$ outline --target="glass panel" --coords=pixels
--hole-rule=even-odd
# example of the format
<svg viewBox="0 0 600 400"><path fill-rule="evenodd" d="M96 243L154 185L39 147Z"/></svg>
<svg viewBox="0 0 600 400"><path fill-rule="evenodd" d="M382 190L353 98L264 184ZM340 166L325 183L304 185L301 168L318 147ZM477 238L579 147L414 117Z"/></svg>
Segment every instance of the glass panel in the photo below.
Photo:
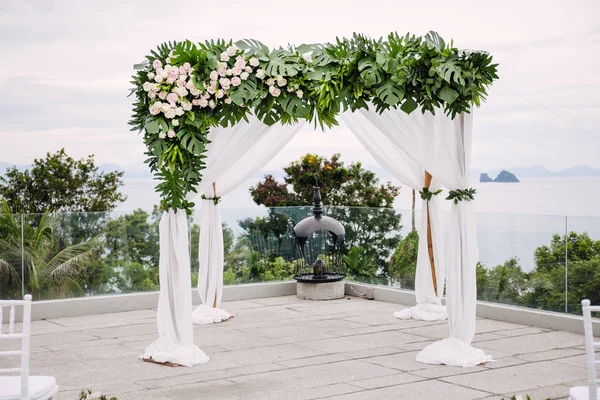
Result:
<svg viewBox="0 0 600 400"><path fill-rule="evenodd" d="M22 278L24 270L22 246L22 215L9 213L5 214L0 213L0 299L21 299L24 294L24 290Z"/></svg>
<svg viewBox="0 0 600 400"><path fill-rule="evenodd" d="M585 299L589 299L592 305L600 305L600 217L567 217L568 237L568 242L567 251L568 257L567 280L568 284L567 289L568 309L569 313L577 314L581 314L581 300ZM596 313L595 316L600 318L600 313Z"/></svg>
<svg viewBox="0 0 600 400"><path fill-rule="evenodd" d="M554 248L554 242L565 233L565 217L557 216L477 213L480 262L477 268L478 299L483 300L554 311L565 312L565 263L564 252Z"/></svg>

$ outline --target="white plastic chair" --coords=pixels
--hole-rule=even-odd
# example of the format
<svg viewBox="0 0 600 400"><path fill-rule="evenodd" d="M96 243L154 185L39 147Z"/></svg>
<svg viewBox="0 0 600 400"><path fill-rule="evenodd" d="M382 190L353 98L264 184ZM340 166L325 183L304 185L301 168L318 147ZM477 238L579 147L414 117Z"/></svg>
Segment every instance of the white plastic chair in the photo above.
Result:
<svg viewBox="0 0 600 400"><path fill-rule="evenodd" d="M570 400L600 400L600 390L598 386L600 381L597 377L597 371L596 366L600 364L600 360L596 360L596 349L600 349L600 342L594 342L591 312L600 312L600 306L591 306L589 300L585 299L581 301L584 320L584 331L587 360L588 382L588 386L584 386L572 387L569 392Z"/></svg>
<svg viewBox="0 0 600 400"><path fill-rule="evenodd" d="M20 373L20 376L0 376L0 400L45 400L50 399L57 393L58 389L55 378L50 376L29 376L29 356L31 325L31 295L25 295L23 300L0 300L0 341L9 340L21 339L22 343L21 350L4 350L0 351L0 357L13 356L21 356L21 368L6 368L0 369L0 375ZM16 332L14 327L15 313L15 307L23 307L23 316L22 329L20 333ZM3 312L6 308L9 312L8 330L3 329Z"/></svg>

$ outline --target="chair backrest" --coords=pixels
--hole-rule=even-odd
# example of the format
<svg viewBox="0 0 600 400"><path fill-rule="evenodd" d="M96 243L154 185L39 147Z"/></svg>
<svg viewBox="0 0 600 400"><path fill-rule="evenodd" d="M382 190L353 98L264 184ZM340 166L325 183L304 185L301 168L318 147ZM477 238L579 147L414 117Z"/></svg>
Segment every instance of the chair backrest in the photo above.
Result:
<svg viewBox="0 0 600 400"><path fill-rule="evenodd" d="M600 349L600 342L594 342L594 338L591 312L600 312L600 306L591 306L589 300L585 299L581 301L584 320L584 327L585 343L587 359L588 382L589 388L589 400L597 400L598 384L600 380L597 379L596 366L600 365L600 361L596 359L596 349Z"/></svg>
<svg viewBox="0 0 600 400"><path fill-rule="evenodd" d="M0 375L21 373L21 400L25 400L29 398L29 360L31 316L31 305L32 295L25 295L23 300L0 300L0 341L20 339L22 343L21 350L16 350L0 351L0 357L5 356L21 356L21 364L20 368L8 368L0 369ZM15 327L15 307L23 307L22 327L21 332L16 332ZM3 317L4 311L9 311L8 326L3 325Z"/></svg>

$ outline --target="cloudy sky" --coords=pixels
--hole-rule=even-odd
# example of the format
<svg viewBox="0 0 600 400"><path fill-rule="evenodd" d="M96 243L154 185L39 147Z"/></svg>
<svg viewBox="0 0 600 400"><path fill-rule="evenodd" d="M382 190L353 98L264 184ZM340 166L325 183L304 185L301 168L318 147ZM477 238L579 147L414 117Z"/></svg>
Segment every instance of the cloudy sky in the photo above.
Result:
<svg viewBox="0 0 600 400"><path fill-rule="evenodd" d="M148 51L162 41L187 39L198 41L210 38L255 38L271 46L329 41L356 31L379 37L393 31L423 34L434 29L461 48L489 50L500 65L500 80L490 91L489 101L475 113L473 167L483 170L542 164L554 170L582 164L600 168L600 2L596 0L514 0L494 1L478 0L444 1L364 0L242 1L106 0L102 1L0 0L0 91L0 161L27 165L35 158L63 147L73 156L80 157L94 153L98 163L114 163L132 169L143 169L144 147L140 137L127 129L131 100L126 97L133 64L140 62ZM341 152L345 159L374 163L345 126L324 133L305 128L266 169L275 169L309 151L325 154Z"/></svg>

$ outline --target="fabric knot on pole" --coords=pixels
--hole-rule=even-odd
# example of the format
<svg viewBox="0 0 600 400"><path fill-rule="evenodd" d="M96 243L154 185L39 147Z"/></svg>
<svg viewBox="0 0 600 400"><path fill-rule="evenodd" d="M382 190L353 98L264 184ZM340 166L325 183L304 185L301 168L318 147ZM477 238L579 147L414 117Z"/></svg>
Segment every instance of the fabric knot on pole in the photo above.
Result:
<svg viewBox="0 0 600 400"><path fill-rule="evenodd" d="M446 197L446 200L453 200L454 204L458 204L459 201L470 201L474 200L474 196L476 193L476 189L472 188L467 188L469 189L462 189L450 190L449 193L448 197Z"/></svg>
<svg viewBox="0 0 600 400"><path fill-rule="evenodd" d="M429 187L423 187L423 190L419 192L422 200L430 201L431 200L433 196L440 194L442 191L441 189L434 192L431 191L427 188Z"/></svg>
<svg viewBox="0 0 600 400"><path fill-rule="evenodd" d="M203 194L202 193L201 198L204 200L209 200L213 201L214 204L217 205L220 203L221 199L221 197L216 196L212 197L208 197Z"/></svg>

